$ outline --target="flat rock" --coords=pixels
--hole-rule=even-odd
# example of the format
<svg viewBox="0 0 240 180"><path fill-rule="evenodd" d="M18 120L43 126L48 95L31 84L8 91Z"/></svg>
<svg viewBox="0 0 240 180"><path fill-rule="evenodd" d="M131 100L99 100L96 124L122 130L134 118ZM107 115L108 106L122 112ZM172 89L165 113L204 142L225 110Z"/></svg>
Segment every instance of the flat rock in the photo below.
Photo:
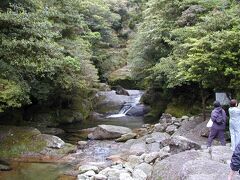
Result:
<svg viewBox="0 0 240 180"><path fill-rule="evenodd" d="M98 125L94 130L93 132L88 135L88 138L93 139L100 139L98 140L105 139L113 139L121 137L124 134L131 133L132 131L132 130L126 127L119 126L107 125Z"/></svg>
<svg viewBox="0 0 240 180"><path fill-rule="evenodd" d="M189 139L182 136L173 136L170 141L169 148L170 146L170 151L173 153L177 153L188 150L193 149L198 150L196 149L201 149L201 146L197 143Z"/></svg>
<svg viewBox="0 0 240 180"><path fill-rule="evenodd" d="M135 133L129 133L121 135L122 136L114 141L118 142L125 142L130 139L133 139L137 137L137 134Z"/></svg>

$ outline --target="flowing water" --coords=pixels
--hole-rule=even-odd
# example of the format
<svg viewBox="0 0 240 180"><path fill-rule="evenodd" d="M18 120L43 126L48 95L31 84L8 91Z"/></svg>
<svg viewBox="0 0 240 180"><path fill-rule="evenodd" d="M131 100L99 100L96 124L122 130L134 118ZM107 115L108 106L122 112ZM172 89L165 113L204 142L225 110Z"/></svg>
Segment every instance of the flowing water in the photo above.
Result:
<svg viewBox="0 0 240 180"><path fill-rule="evenodd" d="M134 90L130 90L128 91L130 95L129 101L124 104L122 108L119 112L119 113L107 116L106 118L115 118L127 116L125 115L134 107L139 104L140 104L140 100L142 95L143 95L143 92L142 91Z"/></svg>

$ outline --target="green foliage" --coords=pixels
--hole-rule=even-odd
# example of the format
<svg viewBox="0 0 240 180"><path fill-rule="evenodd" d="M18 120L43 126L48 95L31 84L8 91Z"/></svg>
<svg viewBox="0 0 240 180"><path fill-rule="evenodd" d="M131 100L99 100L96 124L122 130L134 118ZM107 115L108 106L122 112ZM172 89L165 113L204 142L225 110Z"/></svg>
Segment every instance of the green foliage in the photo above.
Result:
<svg viewBox="0 0 240 180"><path fill-rule="evenodd" d="M239 17L239 3L235 1L218 0L216 1L186 0L182 1L174 0L169 1L163 0L158 1L152 0L148 2L148 6L144 12L144 20L140 25L138 32L135 39L132 43L132 47L130 53L130 58L133 59L133 69L136 79L142 80L146 87L151 86L163 88L173 88L184 85L198 83L200 88L206 88L214 90L226 90L230 91L238 89L240 80L239 75L239 33L240 24Z"/></svg>
<svg viewBox="0 0 240 180"><path fill-rule="evenodd" d="M44 103L51 100L61 102L59 99L67 97L70 99L81 92L81 94L88 94L89 90L97 85L98 81L98 71L93 64L92 60L99 54L105 54L106 50L102 47L104 43L110 46L116 45L118 41L113 25L120 22L121 18L119 14L112 12L112 7L110 3L100 0L72 0L68 1L64 0L52 0L48 1L44 0L23 0L19 1L11 0L1 3L0 10L0 35L1 39L0 50L0 71L0 110L3 111L7 108L14 108L33 103ZM93 62L99 64L98 56L96 61ZM115 62L112 64L123 64L120 62ZM106 70L101 66L102 70L104 74Z"/></svg>

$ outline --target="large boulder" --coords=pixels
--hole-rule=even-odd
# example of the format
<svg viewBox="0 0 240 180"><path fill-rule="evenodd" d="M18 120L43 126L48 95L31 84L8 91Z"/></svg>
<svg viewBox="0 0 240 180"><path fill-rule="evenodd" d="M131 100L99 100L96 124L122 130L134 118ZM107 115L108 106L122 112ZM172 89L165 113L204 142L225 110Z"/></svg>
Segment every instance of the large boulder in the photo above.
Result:
<svg viewBox="0 0 240 180"><path fill-rule="evenodd" d="M121 95L123 95L130 96L129 92L125 89L122 87L118 85L117 87L116 85L116 94Z"/></svg>
<svg viewBox="0 0 240 180"><path fill-rule="evenodd" d="M231 158L233 153L231 149L229 148L231 147L225 146L212 146L211 149L211 158L212 160L227 164L228 162Z"/></svg>
<svg viewBox="0 0 240 180"><path fill-rule="evenodd" d="M150 108L149 107L142 104L138 104L138 105L132 107L127 113L127 115L132 116L142 116L146 114L150 111Z"/></svg>
<svg viewBox="0 0 240 180"><path fill-rule="evenodd" d="M155 163L153 167L152 178L150 179L156 180L160 179L165 180L180 180L180 178L181 170L184 164L189 161L194 160L201 157L206 159L210 157L206 155L200 152L193 150L192 151L188 151L182 152L178 154L173 155Z"/></svg>
<svg viewBox="0 0 240 180"><path fill-rule="evenodd" d="M229 165L220 163L219 162L207 159L195 159L197 160L192 160L185 163L182 167L180 173L180 179L183 180L200 180L204 179L209 180L214 180L227 179L228 173L230 172L230 168ZM239 175L236 175L234 179L239 179L240 177Z"/></svg>
<svg viewBox="0 0 240 180"><path fill-rule="evenodd" d="M46 134L43 134L39 135L39 138L43 140L47 143L47 147L51 148L55 148L58 149L63 147L65 143L63 140L56 136Z"/></svg>
<svg viewBox="0 0 240 180"><path fill-rule="evenodd" d="M119 126L107 125L98 125L94 130L93 132L88 135L88 138L91 139L113 139L121 137L124 134L131 133L132 131L132 130L126 127Z"/></svg>
<svg viewBox="0 0 240 180"><path fill-rule="evenodd" d="M205 138L201 136L202 130L205 126L206 127L204 123L201 122L203 122L203 118L201 117L191 117L191 118L183 120L180 127L178 129L173 135L174 136L182 136L193 141L198 144L201 145L206 143L206 138Z"/></svg>
<svg viewBox="0 0 240 180"><path fill-rule="evenodd" d="M95 106L94 108L97 113L104 114L111 112L112 113L118 113L119 111L126 102L130 102L132 97L123 95L118 95L114 92L116 91L110 91L102 92L103 91L96 93L95 102L96 100Z"/></svg>
<svg viewBox="0 0 240 180"><path fill-rule="evenodd" d="M201 146L197 143L189 139L182 136L173 136L170 141L169 148L170 146L170 151L173 153L178 153L184 151L193 149L198 150L196 149L201 149Z"/></svg>

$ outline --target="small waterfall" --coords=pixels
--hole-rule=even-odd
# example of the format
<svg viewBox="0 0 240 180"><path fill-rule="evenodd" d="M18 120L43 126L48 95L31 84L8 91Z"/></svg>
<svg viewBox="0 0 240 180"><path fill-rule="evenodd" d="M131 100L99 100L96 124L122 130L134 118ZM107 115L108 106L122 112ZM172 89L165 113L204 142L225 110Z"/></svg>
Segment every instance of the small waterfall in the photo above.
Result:
<svg viewBox="0 0 240 180"><path fill-rule="evenodd" d="M135 106L140 103L141 96L143 95L143 92L138 90L128 90L128 91L130 95L130 99L128 103L127 101L119 112L118 114L114 114L109 116L106 117L108 118L115 118L127 116L125 115Z"/></svg>

